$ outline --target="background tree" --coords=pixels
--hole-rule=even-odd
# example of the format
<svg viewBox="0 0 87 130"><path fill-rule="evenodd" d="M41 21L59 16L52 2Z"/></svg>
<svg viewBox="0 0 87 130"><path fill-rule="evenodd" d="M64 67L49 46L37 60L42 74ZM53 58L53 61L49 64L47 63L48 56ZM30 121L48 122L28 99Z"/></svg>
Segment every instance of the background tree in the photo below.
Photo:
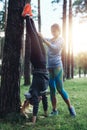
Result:
<svg viewBox="0 0 87 130"><path fill-rule="evenodd" d="M38 31L41 32L41 19L40 6L40 0L38 0Z"/></svg>
<svg viewBox="0 0 87 130"><path fill-rule="evenodd" d="M30 61L31 49L31 42L29 34L26 32L26 36L25 45L25 51L24 64L24 84L25 86L30 85L30 81L31 77L30 79L31 71L31 65Z"/></svg>
<svg viewBox="0 0 87 130"><path fill-rule="evenodd" d="M63 0L63 18L62 29L62 33L64 40L64 45L62 53L62 58L64 70L64 80L66 77L66 20L67 6L67 0Z"/></svg>
<svg viewBox="0 0 87 130"><path fill-rule="evenodd" d="M5 20L4 31L6 29L7 19L7 10L8 2L9 1L5 0Z"/></svg>
<svg viewBox="0 0 87 130"><path fill-rule="evenodd" d="M23 0L17 1L19 0L9 0L8 15L6 31L5 36L5 40L3 56L2 68L1 79L0 96L0 116L3 115L5 115L12 112L20 112L20 63L20 53L22 40L23 30L23 21L24 21L21 15L25 1Z"/></svg>
<svg viewBox="0 0 87 130"><path fill-rule="evenodd" d="M80 13L85 15L83 16L87 18L87 0L75 0L73 4L73 5L75 8L75 13L77 14Z"/></svg>
<svg viewBox="0 0 87 130"><path fill-rule="evenodd" d="M3 4L4 6L3 5L3 9L4 10L0 11L0 30L1 32L5 32L6 28L7 18L7 13L8 1L7 0L3 1L5 0L0 0ZM3 51L4 43L5 38L3 38L5 37L1 38L1 40L0 44L1 42L0 46L1 50L0 48L1 53L0 51L1 55L0 59L2 60L3 55Z"/></svg>
<svg viewBox="0 0 87 130"><path fill-rule="evenodd" d="M4 24L5 20L4 19L5 8L3 6L3 10L0 11L0 31L4 29ZM3 0L0 0L0 4L3 4L1 3L5 4L4 3Z"/></svg>
<svg viewBox="0 0 87 130"><path fill-rule="evenodd" d="M30 47L31 42L29 34L26 32L26 38L24 46L25 45L24 49L25 47L25 54L23 58L24 58L24 66L23 64L24 68L24 84L25 86L30 85L30 81L31 69L30 57L31 49L31 45ZM30 0L26 0L26 3L30 3L32 1ZM26 24L26 23L25 22L25 24ZM26 27L25 26L25 28L26 28Z"/></svg>
<svg viewBox="0 0 87 130"><path fill-rule="evenodd" d="M52 0L51 3L54 4L52 3L57 3L61 0Z"/></svg>
<svg viewBox="0 0 87 130"><path fill-rule="evenodd" d="M8 0L0 0L1 4L2 2L4 6L3 5L3 9L4 10L0 11L0 30L5 30L6 26L7 21L6 23L7 19L7 10L8 4Z"/></svg>
<svg viewBox="0 0 87 130"><path fill-rule="evenodd" d="M70 32L69 32L71 36L70 35L71 39L70 41L71 41L70 45L71 43L71 78L73 78L74 74L74 59L73 50L73 46L72 33L72 21L73 23L72 16L72 0L68 1L70 2Z"/></svg>
<svg viewBox="0 0 87 130"><path fill-rule="evenodd" d="M76 58L76 63L77 67L79 70L79 76L80 78L83 70L84 77L87 73L87 52L81 52L76 56L75 60Z"/></svg>
<svg viewBox="0 0 87 130"><path fill-rule="evenodd" d="M68 38L68 49L67 62L67 79L71 78L71 69L72 71L72 77L73 75L73 54L72 41L72 0L69 0L69 29L68 34L69 32L68 36L69 40ZM71 59L71 53L72 55L72 62ZM72 66L72 70L71 68ZM71 50L72 50L72 51L71 52ZM71 66L71 64L72 64L72 65Z"/></svg>

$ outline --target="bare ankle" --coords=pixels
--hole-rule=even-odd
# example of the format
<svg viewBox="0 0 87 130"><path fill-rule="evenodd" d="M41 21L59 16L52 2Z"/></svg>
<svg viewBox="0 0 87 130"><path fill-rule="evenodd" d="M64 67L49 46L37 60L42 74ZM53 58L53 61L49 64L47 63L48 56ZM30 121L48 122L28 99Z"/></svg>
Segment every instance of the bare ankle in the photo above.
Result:
<svg viewBox="0 0 87 130"><path fill-rule="evenodd" d="M37 123L36 122L36 116L33 116L32 121L33 124Z"/></svg>
<svg viewBox="0 0 87 130"><path fill-rule="evenodd" d="M47 117L48 116L48 112L46 111L44 111L44 116Z"/></svg>

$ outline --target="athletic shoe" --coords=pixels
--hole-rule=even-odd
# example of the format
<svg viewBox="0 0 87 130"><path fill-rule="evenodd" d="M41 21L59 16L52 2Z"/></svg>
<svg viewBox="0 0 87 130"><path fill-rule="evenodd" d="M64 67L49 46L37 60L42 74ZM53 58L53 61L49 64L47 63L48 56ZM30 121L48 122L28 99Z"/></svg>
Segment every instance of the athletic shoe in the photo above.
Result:
<svg viewBox="0 0 87 130"><path fill-rule="evenodd" d="M32 16L31 4L30 6L30 4L26 4L24 7L22 14L23 18L24 17L27 15Z"/></svg>
<svg viewBox="0 0 87 130"><path fill-rule="evenodd" d="M70 115L72 116L76 116L76 112L74 107L72 106L73 107L69 108Z"/></svg>
<svg viewBox="0 0 87 130"><path fill-rule="evenodd" d="M55 110L53 110L49 115L50 116L57 116L58 114L58 110L53 111Z"/></svg>

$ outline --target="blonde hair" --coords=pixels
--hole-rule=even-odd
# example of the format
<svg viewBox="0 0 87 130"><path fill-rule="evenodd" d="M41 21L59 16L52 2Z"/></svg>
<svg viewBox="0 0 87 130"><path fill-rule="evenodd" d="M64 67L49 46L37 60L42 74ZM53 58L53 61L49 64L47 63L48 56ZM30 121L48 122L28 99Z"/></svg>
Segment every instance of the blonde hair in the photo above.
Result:
<svg viewBox="0 0 87 130"><path fill-rule="evenodd" d="M56 24L51 25L51 29L54 28L59 31L60 34L61 32L61 30L59 24L55 23Z"/></svg>

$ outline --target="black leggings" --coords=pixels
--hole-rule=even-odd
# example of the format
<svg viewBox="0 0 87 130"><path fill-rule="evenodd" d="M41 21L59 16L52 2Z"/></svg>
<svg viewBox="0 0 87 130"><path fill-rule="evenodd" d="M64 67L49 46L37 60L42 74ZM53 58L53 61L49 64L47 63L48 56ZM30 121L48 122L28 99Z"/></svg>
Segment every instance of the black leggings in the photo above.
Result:
<svg viewBox="0 0 87 130"><path fill-rule="evenodd" d="M29 16L26 16L26 25L27 33L29 34L31 41L31 59L30 59L32 64L34 68L34 69L38 70L42 70L42 72L44 68L45 71L46 67L46 55L45 50L43 45L43 41L41 39L38 35L33 21ZM33 108L33 116L36 116L38 112L39 103L38 101L38 97L40 93L40 91L44 90L44 87L46 87L45 78L43 75L43 73L41 75L37 73L38 74L33 74L33 77L32 84L29 91L30 92L32 96ZM43 96L42 100L43 104L43 108L45 112L46 111L48 106L47 101L47 100L46 96ZM41 77L44 77L42 80Z"/></svg>
<svg viewBox="0 0 87 130"><path fill-rule="evenodd" d="M27 32L29 35L31 39L31 62L35 69L36 68L41 69L41 68L45 69L46 67L46 55L42 40L38 35L37 33L33 19L32 19L28 16L26 16L26 26Z"/></svg>
<svg viewBox="0 0 87 130"><path fill-rule="evenodd" d="M48 103L47 96L45 95L43 95L42 98L43 110L46 112L48 109Z"/></svg>

